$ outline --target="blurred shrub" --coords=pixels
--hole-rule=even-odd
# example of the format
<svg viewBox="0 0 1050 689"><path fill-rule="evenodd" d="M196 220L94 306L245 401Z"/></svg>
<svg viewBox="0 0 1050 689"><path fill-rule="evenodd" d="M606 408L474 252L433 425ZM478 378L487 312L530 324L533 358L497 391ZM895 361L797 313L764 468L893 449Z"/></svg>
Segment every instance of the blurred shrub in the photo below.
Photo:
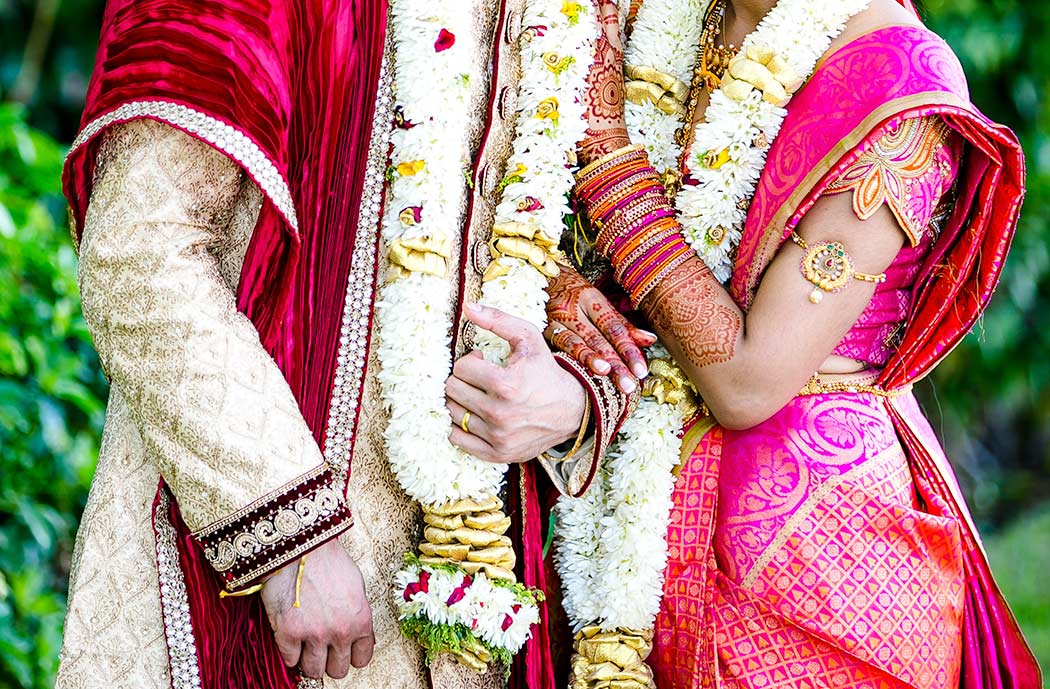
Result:
<svg viewBox="0 0 1050 689"><path fill-rule="evenodd" d="M105 383L81 316L76 281L76 259L64 223L65 205L59 191L63 151L55 141L25 124L23 108L0 104L0 338L0 686L44 687L52 684L60 643L72 539L93 473L104 414Z"/></svg>

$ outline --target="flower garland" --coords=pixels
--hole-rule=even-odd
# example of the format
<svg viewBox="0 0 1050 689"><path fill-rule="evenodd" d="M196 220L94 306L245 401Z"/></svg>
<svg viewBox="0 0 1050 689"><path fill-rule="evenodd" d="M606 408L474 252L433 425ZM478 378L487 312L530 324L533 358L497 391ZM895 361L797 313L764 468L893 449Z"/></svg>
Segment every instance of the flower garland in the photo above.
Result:
<svg viewBox="0 0 1050 689"><path fill-rule="evenodd" d="M769 150L787 114L785 106L795 91L812 74L817 62L844 28L849 18L866 8L869 0L837 0L831 3L814 0L781 0L743 41L742 54L730 64L729 77L712 95L703 120L694 126L692 146L685 159L689 180L674 199L684 236L722 283L731 278L732 258L739 243L749 206ZM677 33L658 23L669 19L690 21L690 26L699 26L709 2L647 0L639 12L627 54L639 64L667 69L681 79L681 63L691 51L678 52L675 60L660 44L661 40L678 48ZM665 113L649 103L629 109L645 113L634 117L638 135L650 146L659 169L666 170L674 166L681 149L667 133L680 128L679 113ZM777 84L754 83L753 66L768 68L764 74L776 77Z"/></svg>
<svg viewBox="0 0 1050 689"><path fill-rule="evenodd" d="M447 275L465 206L471 59L481 47L471 30L472 19L455 0L393 0L391 7L397 123L392 142L387 204L382 227L391 279L382 289L376 304L381 392L391 418L384 435L392 469L406 493L423 505L426 525L420 556L409 555L395 582L395 599L404 632L422 643L430 660L442 652L452 652L463 664L482 671L494 659L506 665L528 638L538 618L537 594L514 582L512 548L504 533L510 524L497 497L507 467L479 461L448 443L450 416L445 406L444 383L451 371L452 287ZM526 8L516 135L493 231L492 262L485 276L480 302L525 319L542 330L546 324L547 275L557 274L554 253L573 180L566 158L584 134L582 95L591 63L596 26L590 4L563 0L530 0ZM474 342L489 360L502 362L510 351L506 341L482 330Z"/></svg>
<svg viewBox="0 0 1050 689"><path fill-rule="evenodd" d="M711 0L646 0L638 10L628 42L625 47L624 61L630 71L639 68L647 68L672 77L676 80L679 91L683 88L687 89L692 77L696 49L700 42L703 26L703 18ZM663 174L677 167L681 147L675 140L676 133L682 124L678 110L667 112L650 99L632 97L625 105L625 117L631 141L643 143L656 170ZM628 88L632 80L628 75Z"/></svg>
<svg viewBox="0 0 1050 689"><path fill-rule="evenodd" d="M651 648L652 630L660 604L668 552L666 537L676 476L673 470L680 460L683 423L695 409L688 382L658 343L647 351L651 372L645 383L640 404L623 425L599 474L582 498L561 497L556 505L557 534L555 564L563 585L563 606L576 633L570 687L587 687L594 668L610 661L616 665L618 676L637 680L624 686L652 687L652 670L643 664Z"/></svg>
<svg viewBox="0 0 1050 689"><path fill-rule="evenodd" d="M650 628L659 609L667 551L666 537L675 480L673 469L679 462L686 407L676 403L680 398L662 394L672 376L663 377L660 363L669 364L668 354L659 344L647 349L647 358L655 365L639 405L623 425L596 480L581 499L560 498L555 508L558 532L555 562L565 588L563 605L575 630L595 623L605 630Z"/></svg>

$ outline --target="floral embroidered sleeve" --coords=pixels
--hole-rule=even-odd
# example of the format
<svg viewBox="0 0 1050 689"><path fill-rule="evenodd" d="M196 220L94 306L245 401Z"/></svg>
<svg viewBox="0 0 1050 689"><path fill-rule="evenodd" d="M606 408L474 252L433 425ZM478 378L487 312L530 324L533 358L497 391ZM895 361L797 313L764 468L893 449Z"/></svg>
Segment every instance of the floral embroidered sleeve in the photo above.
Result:
<svg viewBox="0 0 1050 689"><path fill-rule="evenodd" d="M942 199L950 192L957 172L961 140L940 117L926 116L905 119L891 124L880 138L870 144L827 190L828 194L853 191L853 210L860 220L869 219L884 202L893 213L912 246L916 245L935 219Z"/></svg>
<svg viewBox="0 0 1050 689"><path fill-rule="evenodd" d="M105 135L80 248L80 281L83 310L103 366L130 409L148 455L176 497L183 516L228 590L241 589L351 526L350 516L281 372L261 344L252 323L237 310L231 281L217 255L228 243L227 231L236 200L249 181L235 164L214 149L164 124L142 120L114 127Z"/></svg>

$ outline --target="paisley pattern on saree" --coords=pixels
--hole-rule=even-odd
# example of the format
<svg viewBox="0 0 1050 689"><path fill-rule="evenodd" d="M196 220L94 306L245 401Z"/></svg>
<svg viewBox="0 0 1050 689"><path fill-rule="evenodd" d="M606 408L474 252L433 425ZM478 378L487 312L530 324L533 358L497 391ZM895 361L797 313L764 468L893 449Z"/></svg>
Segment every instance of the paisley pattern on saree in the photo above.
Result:
<svg viewBox="0 0 1050 689"><path fill-rule="evenodd" d="M899 449L891 425L873 397L837 394L799 397L763 424L746 431L725 431L724 467L720 473L718 526L715 538L715 546L722 568L732 579L743 579L773 541L777 533L813 492L830 482L840 482L861 466L866 467L883 455ZM907 499L909 482L905 476L898 487L901 500Z"/></svg>
<svg viewBox="0 0 1050 689"><path fill-rule="evenodd" d="M917 509L911 473L883 400L872 395L837 393L799 397L766 423L743 433L717 428L704 439L683 470L675 495L669 538L671 550L663 606L657 626L657 674L669 688L706 686L704 677L716 672L720 687L820 686L949 688L958 684L963 603L962 547L959 523L939 509ZM714 526L714 552L705 548Z"/></svg>

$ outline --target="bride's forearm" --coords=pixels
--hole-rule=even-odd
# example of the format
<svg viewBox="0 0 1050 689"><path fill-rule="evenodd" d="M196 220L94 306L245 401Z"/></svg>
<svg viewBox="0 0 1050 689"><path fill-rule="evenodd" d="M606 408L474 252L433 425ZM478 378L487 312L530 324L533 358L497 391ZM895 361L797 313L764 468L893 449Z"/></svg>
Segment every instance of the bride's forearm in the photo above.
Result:
<svg viewBox="0 0 1050 689"><path fill-rule="evenodd" d="M663 339L675 340L684 355L684 362L697 371L710 365L731 361L741 336L743 315L705 265L700 260L690 260L657 285L643 303L642 308Z"/></svg>
<svg viewBox="0 0 1050 689"><path fill-rule="evenodd" d="M717 420L728 427L742 428L754 425L775 412L779 404L774 394L763 394L762 369L749 365L744 334L746 317L704 263L699 258L693 258L677 268L654 288L641 304L641 308L676 361L700 392Z"/></svg>
<svg viewBox="0 0 1050 689"><path fill-rule="evenodd" d="M663 343L698 390L716 419L728 428L748 428L763 421L775 413L802 388L811 372L809 358L791 344L796 338L785 326L786 319L773 317L764 309L757 313L744 313L702 260L693 256L657 284L640 305Z"/></svg>

